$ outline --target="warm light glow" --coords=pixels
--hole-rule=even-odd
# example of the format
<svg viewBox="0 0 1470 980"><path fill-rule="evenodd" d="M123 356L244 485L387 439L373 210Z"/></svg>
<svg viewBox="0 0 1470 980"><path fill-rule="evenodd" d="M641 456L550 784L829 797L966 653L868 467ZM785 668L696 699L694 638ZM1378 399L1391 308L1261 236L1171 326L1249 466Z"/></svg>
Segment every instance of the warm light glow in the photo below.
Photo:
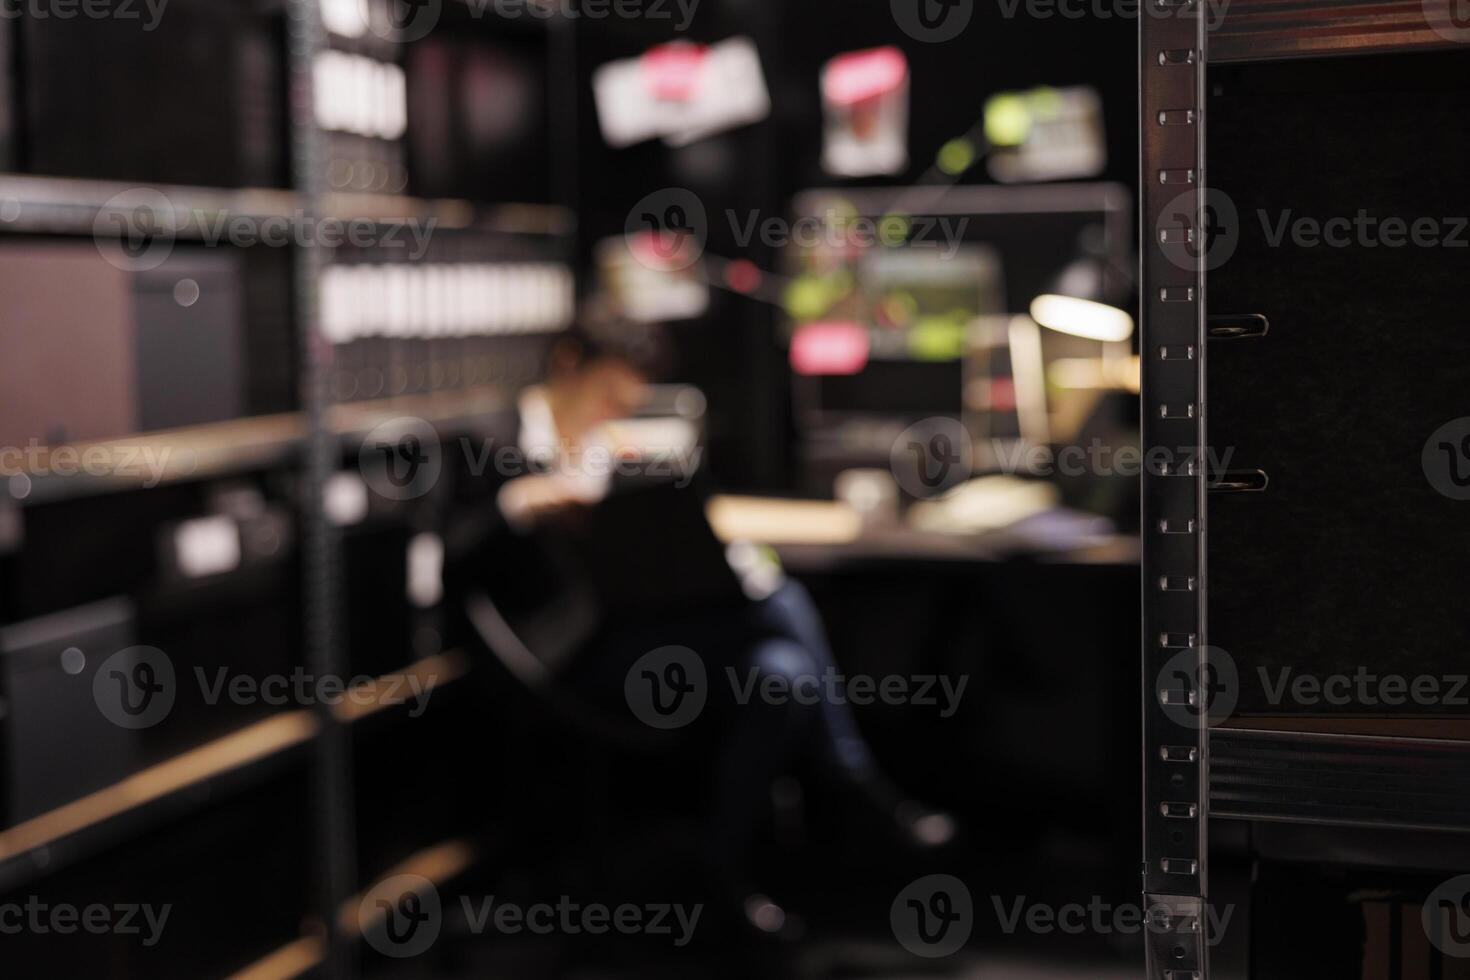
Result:
<svg viewBox="0 0 1470 980"><path fill-rule="evenodd" d="M1135 356L1108 359L1098 358L1059 358L1051 362L1047 371L1048 381L1057 388L1071 390L1094 389L1119 389L1138 394L1140 387L1141 358Z"/></svg>
<svg viewBox="0 0 1470 980"><path fill-rule="evenodd" d="M1074 336L1105 342L1113 342L1127 340L1134 331L1134 319L1125 311L1103 303L1054 294L1044 294L1031 301L1030 312L1032 318L1044 327Z"/></svg>

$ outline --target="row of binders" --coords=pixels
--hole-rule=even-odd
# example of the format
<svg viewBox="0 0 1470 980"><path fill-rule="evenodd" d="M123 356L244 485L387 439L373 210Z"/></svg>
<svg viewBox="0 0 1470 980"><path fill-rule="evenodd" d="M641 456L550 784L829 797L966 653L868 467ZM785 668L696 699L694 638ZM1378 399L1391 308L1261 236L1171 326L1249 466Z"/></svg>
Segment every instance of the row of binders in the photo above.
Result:
<svg viewBox="0 0 1470 980"><path fill-rule="evenodd" d="M355 54L325 49L317 54L314 64L315 110L318 125L324 129L389 140L400 139L406 134L408 122L406 74L398 65Z"/></svg>
<svg viewBox="0 0 1470 980"><path fill-rule="evenodd" d="M339 265L328 268L322 278L321 321L326 337L337 345L365 337L453 337L556 332L570 326L575 314L575 292L572 268L558 263L434 263L426 264L369 264Z"/></svg>

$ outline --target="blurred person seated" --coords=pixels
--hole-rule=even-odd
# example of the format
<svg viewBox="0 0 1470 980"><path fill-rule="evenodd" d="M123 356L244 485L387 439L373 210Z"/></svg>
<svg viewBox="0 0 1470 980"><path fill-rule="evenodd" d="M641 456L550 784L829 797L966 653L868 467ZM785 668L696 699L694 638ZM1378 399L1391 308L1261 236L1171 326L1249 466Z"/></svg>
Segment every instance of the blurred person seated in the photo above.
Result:
<svg viewBox="0 0 1470 980"><path fill-rule="evenodd" d="M650 652L674 645L696 651L706 670L709 700L702 717L715 730L713 814L706 828L704 852L708 872L746 926L767 935L792 936L798 921L751 878L752 849L776 779L798 771L875 810L879 822L900 845L920 851L946 845L956 832L952 818L908 800L878 767L846 700L820 615L803 586L778 575L752 598L652 614L642 609L603 609L589 637L557 678L593 702L630 717L624 691L634 664ZM659 347L641 325L583 319L550 352L546 383L523 391L515 418L518 467L488 468L482 479L493 482L471 522L450 534L450 590L484 586L499 605L507 595L520 605L557 604L568 578L556 569L565 555L552 532L609 494L612 478L599 467L596 473L575 464L590 445L621 452L612 423L630 416L645 402ZM771 699L751 694L772 683L780 690L801 692L802 696ZM565 624L577 616L559 609L553 618Z"/></svg>

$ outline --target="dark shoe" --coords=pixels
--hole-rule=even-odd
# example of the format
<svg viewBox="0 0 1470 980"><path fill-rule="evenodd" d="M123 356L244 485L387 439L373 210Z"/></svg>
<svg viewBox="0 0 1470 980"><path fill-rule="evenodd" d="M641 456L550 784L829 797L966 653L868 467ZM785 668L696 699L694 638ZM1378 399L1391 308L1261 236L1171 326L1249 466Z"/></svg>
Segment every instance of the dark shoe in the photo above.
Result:
<svg viewBox="0 0 1470 980"><path fill-rule="evenodd" d="M946 847L955 840L959 828L953 816L947 812L930 808L906 796L884 776L875 775L854 784L862 798L866 800L882 818L885 831L893 835L906 849L930 852Z"/></svg>
<svg viewBox="0 0 1470 980"><path fill-rule="evenodd" d="M742 912L747 925L761 935L775 939L794 942L800 940L805 935L805 924L801 917L792 913L765 894L756 892L745 896L742 903Z"/></svg>
<svg viewBox="0 0 1470 980"><path fill-rule="evenodd" d="M954 841L958 828L955 819L947 812L930 809L912 800L907 800L900 803L895 810L894 817L908 845L921 850L932 850L945 847Z"/></svg>

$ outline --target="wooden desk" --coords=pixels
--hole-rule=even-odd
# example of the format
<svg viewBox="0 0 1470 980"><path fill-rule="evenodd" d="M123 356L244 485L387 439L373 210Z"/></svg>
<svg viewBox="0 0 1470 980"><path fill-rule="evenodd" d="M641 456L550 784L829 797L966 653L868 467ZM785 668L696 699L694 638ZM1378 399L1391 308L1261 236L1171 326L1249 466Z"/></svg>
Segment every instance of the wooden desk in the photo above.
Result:
<svg viewBox="0 0 1470 980"><path fill-rule="evenodd" d="M903 525L865 526L855 510L843 502L723 495L711 498L708 516L722 540L745 539L772 546L792 571L824 571L846 565L906 561L933 563L1027 560L1047 563L1137 565L1139 551L1138 538L1133 535L1099 535L1074 548L1042 548L1022 533L1004 529L977 534L951 534L918 530Z"/></svg>

